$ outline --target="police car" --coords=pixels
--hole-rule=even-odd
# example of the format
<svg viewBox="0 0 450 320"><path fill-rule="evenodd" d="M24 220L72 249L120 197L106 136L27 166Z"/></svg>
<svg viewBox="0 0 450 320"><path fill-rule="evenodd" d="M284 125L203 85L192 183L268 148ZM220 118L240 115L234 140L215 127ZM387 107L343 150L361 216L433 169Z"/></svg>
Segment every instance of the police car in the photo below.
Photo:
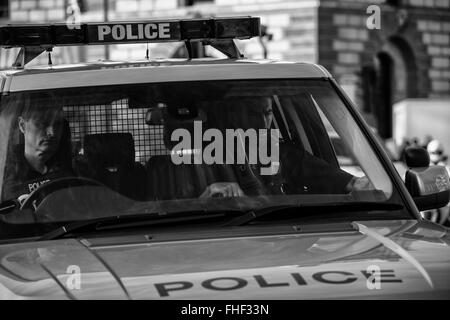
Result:
<svg viewBox="0 0 450 320"><path fill-rule="evenodd" d="M260 36L260 23L257 17L84 24L72 29L64 25L6 26L0 28L0 43L3 48L22 48L13 68L0 74L0 299L205 299L450 298L450 236L447 228L422 219L418 211L445 206L449 200L449 176L441 166L431 166L425 150L411 148L407 152L408 169L404 183L378 141L329 72L319 65L278 61L246 59L233 40ZM25 66L37 56L57 46L163 42L184 41L189 57L185 59L149 59L133 62L108 61L73 65ZM336 137L351 156L359 174L343 171L346 164L337 157L331 139ZM193 58L193 47L206 44L226 55L227 59Z"/></svg>

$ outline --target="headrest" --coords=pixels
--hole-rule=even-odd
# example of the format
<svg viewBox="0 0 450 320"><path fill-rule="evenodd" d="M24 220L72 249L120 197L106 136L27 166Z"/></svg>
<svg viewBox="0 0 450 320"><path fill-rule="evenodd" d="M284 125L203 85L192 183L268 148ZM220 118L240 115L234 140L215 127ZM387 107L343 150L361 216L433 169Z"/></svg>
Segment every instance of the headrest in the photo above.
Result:
<svg viewBox="0 0 450 320"><path fill-rule="evenodd" d="M112 168L120 166L131 166L135 160L135 156L134 141L132 135L129 133L105 133L103 134L98 134L86 135L84 139L84 153L89 163L105 168Z"/></svg>
<svg viewBox="0 0 450 320"><path fill-rule="evenodd" d="M222 130L229 129L234 129L241 128L245 130L250 128L259 129L264 129L265 125L263 116L266 108L267 110L268 103L272 104L270 97L258 97L235 97L224 99L215 103L209 110L208 118L209 120L209 126L218 128Z"/></svg>

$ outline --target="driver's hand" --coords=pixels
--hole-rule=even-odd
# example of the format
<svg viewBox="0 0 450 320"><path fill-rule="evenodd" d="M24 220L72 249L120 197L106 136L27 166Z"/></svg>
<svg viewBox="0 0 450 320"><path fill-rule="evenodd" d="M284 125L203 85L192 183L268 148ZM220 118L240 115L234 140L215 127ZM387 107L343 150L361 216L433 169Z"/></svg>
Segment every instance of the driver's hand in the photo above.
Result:
<svg viewBox="0 0 450 320"><path fill-rule="evenodd" d="M364 177L354 177L349 183L346 188L348 192L357 191L368 190L372 190L375 188L374 187L370 181L366 176L362 176Z"/></svg>
<svg viewBox="0 0 450 320"><path fill-rule="evenodd" d="M200 198L212 197L216 196L229 197L240 197L245 195L238 183L232 182L217 182L219 183L214 183L208 186L205 190L200 196Z"/></svg>

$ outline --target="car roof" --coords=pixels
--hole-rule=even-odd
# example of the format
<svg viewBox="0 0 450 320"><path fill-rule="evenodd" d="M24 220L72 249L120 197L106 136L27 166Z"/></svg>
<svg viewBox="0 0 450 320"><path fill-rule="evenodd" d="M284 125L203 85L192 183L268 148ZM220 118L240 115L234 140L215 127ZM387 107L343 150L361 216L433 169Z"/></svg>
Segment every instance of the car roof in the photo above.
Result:
<svg viewBox="0 0 450 320"><path fill-rule="evenodd" d="M204 58L191 60L185 59L168 59L146 60L129 62L117 61L99 61L95 62L69 65L40 66L17 70L9 70L0 72L1 85L0 89L1 93L37 90L123 84L187 81L228 80L237 79L241 80L250 79L282 79L331 78L330 74L326 69L319 65L309 63L291 62L263 59L259 60L247 59L227 59Z"/></svg>

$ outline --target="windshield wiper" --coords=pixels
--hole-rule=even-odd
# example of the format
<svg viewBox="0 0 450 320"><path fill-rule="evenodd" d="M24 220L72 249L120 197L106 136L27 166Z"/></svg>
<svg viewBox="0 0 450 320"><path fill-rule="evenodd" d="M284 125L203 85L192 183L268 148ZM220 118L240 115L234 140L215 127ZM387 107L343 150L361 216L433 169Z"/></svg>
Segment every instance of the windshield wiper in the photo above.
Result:
<svg viewBox="0 0 450 320"><path fill-rule="evenodd" d="M115 229L158 225L179 223L206 220L223 217L231 215L240 215L246 211L232 210L218 210L216 211L200 210L195 211L188 211L169 213L158 213L158 212L147 214L127 215L104 217L94 219L72 222L61 226L41 236L38 240L52 240L60 238L70 233L88 230L103 231Z"/></svg>
<svg viewBox="0 0 450 320"><path fill-rule="evenodd" d="M52 240L60 238L72 233L77 232L93 230L98 231L104 231L116 229L162 225L188 222L209 220L219 218L223 218L232 215L233 218L221 226L240 226L245 225L264 216L268 216L294 210L301 210L299 216L305 216L308 212L318 216L323 213L336 212L375 211L381 210L386 211L399 210L404 207L400 204L373 202L340 202L321 205L305 204L281 205L265 207L255 210L251 210L245 211L233 209L227 210L199 210L168 213L161 213L157 212L146 214L139 214L103 217L94 219L72 222L57 228L43 235L39 240Z"/></svg>
<svg viewBox="0 0 450 320"><path fill-rule="evenodd" d="M305 216L305 213L311 213L319 215L332 212L338 213L368 211L377 211L381 210L386 211L390 211L404 209L403 205L394 203L374 202L336 202L338 203L320 204L305 204L283 205L265 207L255 210L250 210L240 216L233 218L222 226L242 226L260 218L269 216L273 214L278 214L291 211L296 209L300 212L298 216Z"/></svg>

